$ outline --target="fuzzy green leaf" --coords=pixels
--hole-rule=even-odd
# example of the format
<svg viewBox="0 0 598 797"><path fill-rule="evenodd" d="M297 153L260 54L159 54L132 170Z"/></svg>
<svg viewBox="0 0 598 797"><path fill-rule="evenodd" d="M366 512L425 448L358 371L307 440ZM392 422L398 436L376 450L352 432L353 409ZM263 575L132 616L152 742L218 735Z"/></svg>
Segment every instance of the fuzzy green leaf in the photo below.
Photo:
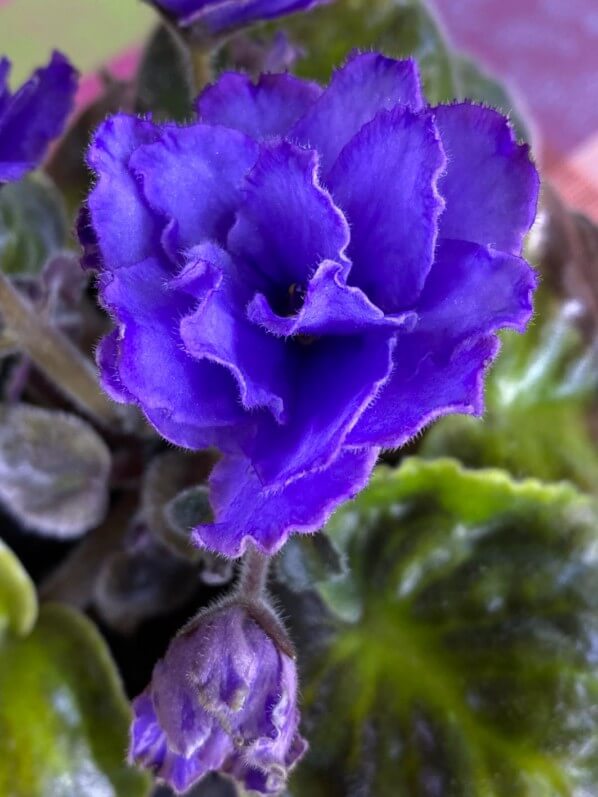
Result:
<svg viewBox="0 0 598 797"><path fill-rule="evenodd" d="M92 797L145 797L149 790L148 778L125 765L129 710L115 669L105 644L91 623L83 616L63 606L49 604L41 608L39 620L33 631L23 639L9 637L3 641L0 659L0 793L9 797Z"/></svg>
<svg viewBox="0 0 598 797"><path fill-rule="evenodd" d="M592 501L567 485L548 486L534 480L517 483L501 470L467 471L451 460L428 462L410 458L396 471L380 468L368 489L334 516L326 530L335 544L345 551L351 571L339 581L353 597L355 622L346 622L346 604L327 591L322 592L331 609L342 609L336 632L312 662L303 686L311 753L297 772L293 793L321 797L374 794L378 797L521 797L589 795L598 780L598 682L597 511Z"/></svg>
<svg viewBox="0 0 598 797"><path fill-rule="evenodd" d="M572 302L559 306L543 298L535 322L523 337L512 331L504 334L501 355L488 376L486 390L486 410L483 419L459 416L448 417L435 424L424 439L421 452L425 457L452 456L473 467L499 466L507 469L517 476L533 476L549 481L570 480L586 490L598 492L598 454L589 432L587 411L596 404L596 390L598 386L598 352L595 345L586 344L576 326L577 305Z"/></svg>
<svg viewBox="0 0 598 797"><path fill-rule="evenodd" d="M137 96L136 101L137 111L141 113L151 112L156 120L169 120L184 121L192 118L192 105L193 97L191 71L189 55L185 50L182 41L175 39L175 34L164 26L160 26L152 35L143 56L137 79Z"/></svg>
<svg viewBox="0 0 598 797"><path fill-rule="evenodd" d="M318 534L314 535L296 535L290 538L283 547L276 560L276 578L293 591L302 591L317 585L325 585L330 580L342 575L345 571L344 559L341 553L327 535Z"/></svg>
<svg viewBox="0 0 598 797"><path fill-rule="evenodd" d="M31 405L21 404L0 409L0 499L7 509L26 527L47 535L66 539L78 536L101 522L107 508L111 454L103 440L91 426L76 416L63 412L42 409Z"/></svg>
<svg viewBox="0 0 598 797"><path fill-rule="evenodd" d="M64 203L60 194L50 180L42 175L37 174L14 183L6 184L0 192L0 267L3 272L13 275L37 275L48 258L66 247L69 233L68 224Z"/></svg>
<svg viewBox="0 0 598 797"><path fill-rule="evenodd" d="M327 83L334 68L342 64L352 50L373 48L393 57L406 57L412 55L417 58L429 100L433 104L456 96L454 67L449 47L439 24L425 3L420 0L335 0L335 2L318 8L306 15L296 15L284 23L292 41L304 49L307 56L297 64L297 74Z"/></svg>

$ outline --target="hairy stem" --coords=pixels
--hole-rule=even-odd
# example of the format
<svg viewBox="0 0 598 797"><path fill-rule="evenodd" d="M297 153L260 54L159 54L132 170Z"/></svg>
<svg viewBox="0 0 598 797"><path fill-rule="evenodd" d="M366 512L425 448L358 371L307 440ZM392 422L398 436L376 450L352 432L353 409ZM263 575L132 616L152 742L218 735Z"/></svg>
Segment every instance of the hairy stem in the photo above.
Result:
<svg viewBox="0 0 598 797"><path fill-rule="evenodd" d="M6 275L0 272L0 314L4 323L4 335L10 337L18 348L26 354L44 374L91 417L106 427L121 426L122 419L117 409L102 392L98 384L94 365L64 335L36 310L30 302L17 291Z"/></svg>
<svg viewBox="0 0 598 797"><path fill-rule="evenodd" d="M263 596L267 580L270 561L270 557L262 553L254 546L250 544L243 560L241 571L236 591L238 596L248 601L259 601Z"/></svg>
<svg viewBox="0 0 598 797"><path fill-rule="evenodd" d="M235 592L229 599L231 605L242 604L249 615L274 642L281 651L291 658L295 658L296 652L283 624L265 596L265 591L270 561L270 557L264 554L254 546L250 544L244 556L240 575Z"/></svg>

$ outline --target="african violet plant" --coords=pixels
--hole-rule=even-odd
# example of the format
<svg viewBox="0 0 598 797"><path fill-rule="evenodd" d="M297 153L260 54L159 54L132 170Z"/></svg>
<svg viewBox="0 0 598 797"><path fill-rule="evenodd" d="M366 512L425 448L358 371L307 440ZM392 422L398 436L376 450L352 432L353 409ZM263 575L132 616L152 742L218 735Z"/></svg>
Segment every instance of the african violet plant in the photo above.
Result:
<svg viewBox="0 0 598 797"><path fill-rule="evenodd" d="M583 291L564 297L552 272L576 267L565 243L545 234L559 225L554 213L531 238L522 250L537 213L539 182L525 130L503 89L451 49L431 14L416 1L155 0L159 22L132 86L109 84L95 105L83 111L48 156L72 106L76 72L61 54L12 95L3 60L0 102L0 298L3 401L0 418L0 499L6 512L0 565L0 753L0 793L13 797L170 794L375 795L589 795L598 781L596 618L596 465L590 428L596 386L595 323ZM540 268L544 271L535 329L525 335ZM45 173L24 176L45 160Z"/></svg>

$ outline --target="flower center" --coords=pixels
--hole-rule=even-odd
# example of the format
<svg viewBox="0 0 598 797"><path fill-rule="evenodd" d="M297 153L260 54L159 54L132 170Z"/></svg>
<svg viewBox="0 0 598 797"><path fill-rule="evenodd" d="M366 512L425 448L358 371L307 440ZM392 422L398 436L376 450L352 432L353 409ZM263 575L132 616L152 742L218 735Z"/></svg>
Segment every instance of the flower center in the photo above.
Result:
<svg viewBox="0 0 598 797"><path fill-rule="evenodd" d="M297 283L292 283L288 289L286 301L286 312L281 313L281 315L290 316L297 314L301 309L305 300L306 290L304 286Z"/></svg>

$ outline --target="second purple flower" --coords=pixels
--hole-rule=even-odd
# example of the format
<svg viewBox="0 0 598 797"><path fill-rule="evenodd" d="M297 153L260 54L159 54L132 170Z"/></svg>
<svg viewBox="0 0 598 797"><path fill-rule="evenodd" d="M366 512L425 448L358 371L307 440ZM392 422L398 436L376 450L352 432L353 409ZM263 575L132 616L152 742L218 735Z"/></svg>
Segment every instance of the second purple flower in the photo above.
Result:
<svg viewBox="0 0 598 797"><path fill-rule="evenodd" d="M331 0L150 0L172 16L183 26L198 24L205 27L209 33L219 33L261 21L278 17L300 11L304 11Z"/></svg>
<svg viewBox="0 0 598 797"><path fill-rule="evenodd" d="M265 552L277 551L291 532L317 531L337 505L364 487L381 449L400 447L440 415L452 412L479 414L483 408L483 375L498 350L497 331L508 326L522 331L530 317L535 274L521 256L522 242L535 217L539 178L525 147L517 144L506 119L491 109L468 103L431 107L424 101L414 63L366 53L353 58L334 76L328 89L287 75L267 75L255 86L244 76L227 73L201 95L197 106L200 121L184 128L121 115L108 119L97 132L88 159L99 179L88 200L87 259L96 256L102 300L117 324L97 353L105 387L117 401L136 403L160 433L175 444L194 449L215 446L224 454L211 479L215 523L196 529L195 542L229 556L240 556L250 539Z"/></svg>

